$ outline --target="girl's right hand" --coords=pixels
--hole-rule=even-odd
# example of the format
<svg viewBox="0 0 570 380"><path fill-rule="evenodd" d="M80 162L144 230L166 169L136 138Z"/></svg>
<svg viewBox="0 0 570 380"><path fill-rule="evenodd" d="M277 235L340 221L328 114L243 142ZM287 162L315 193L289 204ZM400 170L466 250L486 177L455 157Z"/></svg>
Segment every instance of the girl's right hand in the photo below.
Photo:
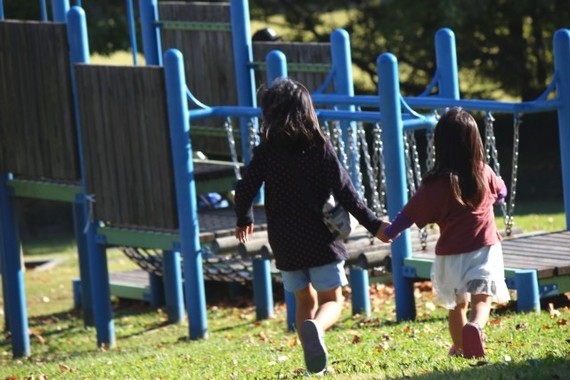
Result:
<svg viewBox="0 0 570 380"><path fill-rule="evenodd" d="M240 242L241 243L245 243L247 242L249 237L253 232L253 224L250 224L246 226L236 226L235 232L235 236Z"/></svg>
<svg viewBox="0 0 570 380"><path fill-rule="evenodd" d="M385 243L391 243L392 241L392 239L387 237L384 233L384 231L391 223L385 221L381 221L381 225L378 230L375 236L376 237L380 240Z"/></svg>

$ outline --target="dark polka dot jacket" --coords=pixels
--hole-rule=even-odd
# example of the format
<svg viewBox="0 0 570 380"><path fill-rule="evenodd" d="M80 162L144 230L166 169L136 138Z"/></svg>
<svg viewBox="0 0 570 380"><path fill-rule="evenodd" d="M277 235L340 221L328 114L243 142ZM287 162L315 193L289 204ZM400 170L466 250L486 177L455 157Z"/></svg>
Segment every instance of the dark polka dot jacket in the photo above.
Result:
<svg viewBox="0 0 570 380"><path fill-rule="evenodd" d="M238 227L254 223L252 205L254 199L263 185L265 197L264 205L267 219L268 239L275 258L277 269L290 271L319 266L346 259L347 253L343 241L335 240L315 209L320 210L331 192L347 211L353 215L370 233L375 234L382 223L365 204L354 188L347 172L340 163L331 144L327 142L325 148L311 148L297 153L273 149L263 142L254 149L252 158L245 170L242 179L237 182L235 196L235 209ZM304 195L309 190L313 195L312 200L308 200ZM317 207L309 202L318 203Z"/></svg>

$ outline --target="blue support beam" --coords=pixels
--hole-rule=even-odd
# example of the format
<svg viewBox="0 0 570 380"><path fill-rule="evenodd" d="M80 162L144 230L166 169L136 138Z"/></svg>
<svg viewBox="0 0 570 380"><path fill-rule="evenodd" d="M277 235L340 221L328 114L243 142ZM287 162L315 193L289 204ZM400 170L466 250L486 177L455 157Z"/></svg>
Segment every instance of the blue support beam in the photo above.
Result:
<svg viewBox="0 0 570 380"><path fill-rule="evenodd" d="M184 263L184 278L186 301L190 324L189 333L190 339L206 338L207 334L207 324L205 294L202 263L202 252L199 239L199 232L195 183L191 141L189 137L190 129L188 105L186 101L186 83L182 55L178 50L170 49L165 53L164 60L168 113L174 170L181 250Z"/></svg>
<svg viewBox="0 0 570 380"><path fill-rule="evenodd" d="M157 0L139 0L139 9L141 24L141 31L143 46L143 52L145 59L146 65L157 65L161 67L162 63L160 31L157 24L159 18Z"/></svg>
<svg viewBox="0 0 570 380"><path fill-rule="evenodd" d="M176 250L165 250L163 253L163 276L166 310L169 322L174 323L183 323L185 315L183 285L181 269L181 259L180 252Z"/></svg>
<svg viewBox="0 0 570 380"><path fill-rule="evenodd" d="M371 315L371 308L369 292L369 281L368 270L357 266L350 266L350 283L352 294L352 314L354 315L359 314L368 317Z"/></svg>
<svg viewBox="0 0 570 380"><path fill-rule="evenodd" d="M523 312L533 312L540 313L540 299L537 274L536 270L518 270L515 275L515 283L517 294L517 310Z"/></svg>
<svg viewBox="0 0 570 380"><path fill-rule="evenodd" d="M0 179L0 225L2 240L2 246L0 252L1 266L3 270L2 277L3 291L5 306L7 310L7 319L9 322L9 330L11 335L12 351L14 358L30 356L31 352L28 328L28 319L27 315L24 276L21 257L21 246L16 218L14 208L14 200L11 188L7 186L7 182L11 179L11 175L4 174Z"/></svg>
<svg viewBox="0 0 570 380"><path fill-rule="evenodd" d="M390 53L384 53L377 58L377 70L379 74L379 87L381 118L383 129L383 137L384 157L391 157L385 162L387 174L386 178L387 206L390 220L395 219L396 215L407 202L407 188L405 172L405 162L403 142L403 125L400 102L400 91L397 62L396 57ZM411 257L411 243L409 230L405 230L391 245L392 259L392 269L396 298L396 315L398 321L415 319L416 314L413 290L413 280L404 276L403 270L405 258Z"/></svg>
<svg viewBox="0 0 570 380"><path fill-rule="evenodd" d="M263 320L274 316L274 307L272 293L272 287L270 267L270 259L263 257L256 257L252 259L253 269L253 280L254 302L256 306L256 316L257 320Z"/></svg>
<svg viewBox="0 0 570 380"><path fill-rule="evenodd" d="M557 97L562 100L558 111L558 119L561 160L564 204L566 220L566 229L570 228L570 29L559 29L554 36L554 60Z"/></svg>

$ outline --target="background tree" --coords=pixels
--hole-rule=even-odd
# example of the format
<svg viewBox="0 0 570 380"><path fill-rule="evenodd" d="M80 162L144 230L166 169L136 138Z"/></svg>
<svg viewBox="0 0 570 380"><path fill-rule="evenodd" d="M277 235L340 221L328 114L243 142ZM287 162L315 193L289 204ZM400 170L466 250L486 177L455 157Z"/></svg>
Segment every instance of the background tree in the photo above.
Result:
<svg viewBox="0 0 570 380"><path fill-rule="evenodd" d="M570 8L566 0L466 0L462 1L444 0L431 1L399 0L385 0L323 1L299 2L292 0L251 0L252 16L267 20L270 15L283 14L286 23L292 27L286 38L306 40L327 41L330 33L336 27L346 28L351 37L353 63L368 75L371 83L377 83L375 61L379 54L389 51L395 54L405 73L401 91L408 95L418 94L430 81L434 72L434 35L439 28L446 27L452 29L456 37L459 63L460 68L469 74L463 78L466 82L462 91L466 97L496 97L496 92L527 100L535 98L542 92L550 79L552 71L552 36L557 29L570 26ZM325 22L322 17L323 13L337 11L336 23ZM485 87L476 83L486 83Z"/></svg>

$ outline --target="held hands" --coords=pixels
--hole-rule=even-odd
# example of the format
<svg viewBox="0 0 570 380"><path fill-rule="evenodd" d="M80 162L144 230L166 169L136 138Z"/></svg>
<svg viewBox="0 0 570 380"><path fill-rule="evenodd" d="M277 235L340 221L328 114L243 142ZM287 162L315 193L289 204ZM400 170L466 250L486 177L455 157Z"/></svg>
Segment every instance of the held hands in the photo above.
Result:
<svg viewBox="0 0 570 380"><path fill-rule="evenodd" d="M385 230L391 223L385 221L381 221L381 225L376 233L375 237L385 243L391 243L392 241L392 239L387 237L384 233Z"/></svg>
<svg viewBox="0 0 570 380"><path fill-rule="evenodd" d="M249 237L253 232L253 224L250 224L246 226L236 226L235 232L235 236L240 242L241 243L245 243L247 242Z"/></svg>

